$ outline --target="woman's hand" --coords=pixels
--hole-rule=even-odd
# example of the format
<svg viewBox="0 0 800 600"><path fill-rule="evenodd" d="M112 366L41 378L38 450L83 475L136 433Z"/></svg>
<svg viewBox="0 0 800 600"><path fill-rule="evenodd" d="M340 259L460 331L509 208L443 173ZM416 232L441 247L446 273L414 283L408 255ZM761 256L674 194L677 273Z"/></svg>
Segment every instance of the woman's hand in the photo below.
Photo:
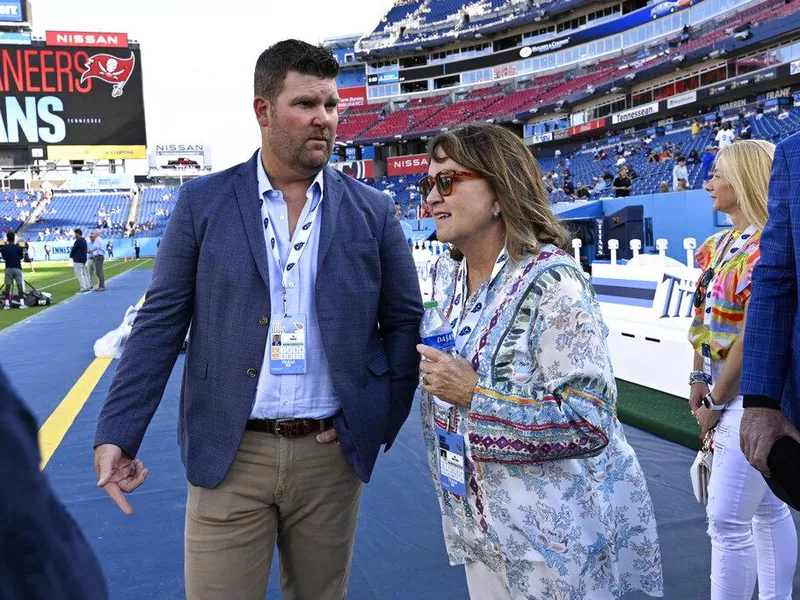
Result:
<svg viewBox="0 0 800 600"><path fill-rule="evenodd" d="M697 420L701 427L701 438L705 437L706 433L715 427L720 419L723 411L714 411L707 409L704 407L700 407L695 413Z"/></svg>
<svg viewBox="0 0 800 600"><path fill-rule="evenodd" d="M692 414L696 417L695 413L702 405L702 400L710 391L709 387L706 383L697 382L690 385L690 391L689 404Z"/></svg>
<svg viewBox="0 0 800 600"><path fill-rule="evenodd" d="M468 361L459 355L452 356L428 346L420 344L415 347L425 360L420 361L420 376L423 389L443 401L459 406L470 408L475 387L479 381L479 377Z"/></svg>

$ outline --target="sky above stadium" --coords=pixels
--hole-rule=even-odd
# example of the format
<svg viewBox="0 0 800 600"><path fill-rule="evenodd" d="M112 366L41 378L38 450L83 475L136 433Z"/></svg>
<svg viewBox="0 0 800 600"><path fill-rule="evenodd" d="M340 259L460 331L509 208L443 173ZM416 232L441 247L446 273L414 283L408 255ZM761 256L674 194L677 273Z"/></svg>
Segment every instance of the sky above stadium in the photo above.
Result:
<svg viewBox="0 0 800 600"><path fill-rule="evenodd" d="M43 36L46 30L124 32L141 43L148 144L169 143L211 144L215 171L246 160L260 143L258 128L252 109L252 74L256 59L264 48L279 40L295 37L315 44L328 37L351 34L362 34L373 29L393 0L129 0L113 2L106 0L33 0L33 32Z"/></svg>

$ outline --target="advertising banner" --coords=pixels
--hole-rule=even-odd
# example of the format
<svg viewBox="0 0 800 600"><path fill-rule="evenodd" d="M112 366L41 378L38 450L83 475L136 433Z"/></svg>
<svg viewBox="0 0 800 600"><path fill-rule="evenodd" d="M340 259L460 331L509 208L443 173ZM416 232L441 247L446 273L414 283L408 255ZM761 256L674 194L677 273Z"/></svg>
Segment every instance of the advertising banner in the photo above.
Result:
<svg viewBox="0 0 800 600"><path fill-rule="evenodd" d="M91 158L145 158L146 140L140 50L112 49L100 52L95 48L73 48L44 46L28 47L6 45L0 47L0 150L5 146L47 146L47 157L52 160L75 160Z"/></svg>
<svg viewBox="0 0 800 600"><path fill-rule="evenodd" d="M374 177L373 160L362 160L358 161L341 162L330 164L333 168L338 170L353 178L358 179L370 178Z"/></svg>
<svg viewBox="0 0 800 600"><path fill-rule="evenodd" d="M569 136L583 133L594 130L599 129L604 127L606 123L606 117L601 117L603 118L596 119L580 125L572 126L568 130Z"/></svg>
<svg viewBox="0 0 800 600"><path fill-rule="evenodd" d="M799 73L800 73L800 60L795 60L790 63L790 75L795 75Z"/></svg>
<svg viewBox="0 0 800 600"><path fill-rule="evenodd" d="M2 31L0 34L0 45L10 44L19 45L30 45L32 40L30 32L12 32Z"/></svg>
<svg viewBox="0 0 800 600"><path fill-rule="evenodd" d="M670 109L678 107L684 105L693 103L697 101L697 92L693 90L691 91L672 96L667 99L667 108Z"/></svg>
<svg viewBox="0 0 800 600"><path fill-rule="evenodd" d="M627 121L656 114L658 111L658 102L653 102L648 104L642 105L635 108L620 112L612 115L612 124L616 124Z"/></svg>
<svg viewBox="0 0 800 600"><path fill-rule="evenodd" d="M387 158L387 175L392 176L419 174L427 172L429 164L427 154L416 154L397 157L391 157Z"/></svg>
<svg viewBox="0 0 800 600"><path fill-rule="evenodd" d="M125 190L135 188L134 176L125 174L105 174L73 173L70 179L70 186L73 191L96 190Z"/></svg>
<svg viewBox="0 0 800 600"><path fill-rule="evenodd" d="M339 112L342 112L348 108L365 106L367 103L367 91L366 86L357 86L338 89L338 93L341 100L338 106Z"/></svg>
<svg viewBox="0 0 800 600"><path fill-rule="evenodd" d="M2 0L0 3L0 22L4 22L17 23L25 21L24 8L24 0Z"/></svg>
<svg viewBox="0 0 800 600"><path fill-rule="evenodd" d="M46 31L46 43L51 46L103 47L108 48L128 48L128 33L79 32L57 31Z"/></svg>
<svg viewBox="0 0 800 600"><path fill-rule="evenodd" d="M550 132L545 132L547 133L535 134L530 137L530 144L540 144L548 142L553 140L553 134Z"/></svg>

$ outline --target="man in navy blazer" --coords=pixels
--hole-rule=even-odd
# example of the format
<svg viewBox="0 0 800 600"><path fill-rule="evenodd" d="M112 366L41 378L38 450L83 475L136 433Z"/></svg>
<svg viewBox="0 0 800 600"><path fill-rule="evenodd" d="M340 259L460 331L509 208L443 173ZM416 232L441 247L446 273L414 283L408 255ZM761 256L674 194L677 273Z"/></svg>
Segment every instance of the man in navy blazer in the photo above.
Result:
<svg viewBox="0 0 800 600"><path fill-rule="evenodd" d="M127 514L132 510L123 496L143 483L148 471L136 457L191 322L183 379L178 435L189 484L185 540L185 574L187 598L264 598L273 548L278 544L284 597L310 600L345 598L362 482L368 482L382 444L388 450L408 415L418 376L417 333L423 310L415 267L390 198L328 167L338 120L337 63L328 51L293 39L269 47L256 62L254 108L262 133L262 147L247 163L184 184L164 235L145 302L139 312L98 422L94 448L98 482Z"/></svg>
<svg viewBox="0 0 800 600"><path fill-rule="evenodd" d="M754 268L751 296L746 318L741 385L744 409L740 433L742 450L749 462L766 476L771 475L767 460L776 439L788 436L800 443L800 304L798 300L798 284L800 280L800 134L795 134L778 144L775 151L769 189L768 206L769 218L763 231L760 246L761 256Z"/></svg>

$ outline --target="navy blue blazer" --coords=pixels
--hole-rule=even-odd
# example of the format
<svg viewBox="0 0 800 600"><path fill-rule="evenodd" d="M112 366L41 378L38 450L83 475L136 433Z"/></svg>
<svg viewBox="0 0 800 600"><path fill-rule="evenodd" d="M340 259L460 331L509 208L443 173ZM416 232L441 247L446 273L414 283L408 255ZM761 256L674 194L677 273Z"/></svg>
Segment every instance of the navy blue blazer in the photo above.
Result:
<svg viewBox="0 0 800 600"><path fill-rule="evenodd" d="M255 398L258 375L266 349L271 311L267 252L262 229L258 196L257 153L247 163L184 184L162 240L144 305L139 311L96 427L95 445L113 443L135 457L147 427L159 403L190 323L191 329L181 392L178 435L188 479L194 485L213 488L223 480L239 447ZM390 446L409 413L418 378L419 356L415 349L422 312L421 296L415 266L391 200L385 195L326 166L318 259L316 297L319 325L334 384L343 409L334 422L342 449L361 480L368 482L381 445Z"/></svg>
<svg viewBox="0 0 800 600"><path fill-rule="evenodd" d="M741 387L745 407L758 407L781 408L796 425L800 427L800 307L798 301L798 287L800 283L800 134L794 134L777 145L775 153L769 187L768 204L769 217L760 241L760 257L754 268L751 296L748 307L743 352Z"/></svg>
<svg viewBox="0 0 800 600"><path fill-rule="evenodd" d="M105 600L108 596L105 581L94 553L71 516L57 499L40 468L41 458L38 445L38 429L35 419L11 387L4 374L0 370L0 599L41 600L48 599L81 600Z"/></svg>

